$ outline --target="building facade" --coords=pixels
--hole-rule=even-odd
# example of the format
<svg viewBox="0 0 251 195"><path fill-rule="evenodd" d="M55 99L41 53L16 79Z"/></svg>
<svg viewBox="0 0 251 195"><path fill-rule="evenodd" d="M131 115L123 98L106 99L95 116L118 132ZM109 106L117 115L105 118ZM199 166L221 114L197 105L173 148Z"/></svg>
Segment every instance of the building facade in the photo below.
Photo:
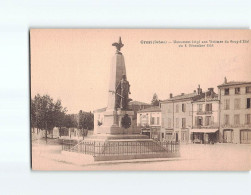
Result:
<svg viewBox="0 0 251 195"><path fill-rule="evenodd" d="M161 132L165 134L164 135L165 140L170 141L179 141L182 143L188 143L190 139L189 137L190 129L192 129L193 119L192 102L197 98L201 96L202 90L199 86L196 92L196 90L195 89L193 93L187 94L181 93L183 94L176 96L172 97L174 96L170 93L170 98L161 102L162 124Z"/></svg>
<svg viewBox="0 0 251 195"><path fill-rule="evenodd" d="M148 136L149 138L157 140L163 140L164 136L164 135L161 134L161 111L160 107L156 106L152 106L154 107L151 107L138 111L137 116L137 126L141 129L141 133Z"/></svg>
<svg viewBox="0 0 251 195"><path fill-rule="evenodd" d="M220 142L227 143L232 143L251 144L251 82L239 82L233 81L227 82L227 80L225 77L224 83L218 86L219 91L220 107Z"/></svg>
<svg viewBox="0 0 251 195"><path fill-rule="evenodd" d="M209 88L207 92L201 94L201 96L195 99L192 103L193 120L192 124L192 128L190 131L190 139L192 143L206 143L204 144L218 142L219 138L219 102L218 95L215 93L213 88Z"/></svg>

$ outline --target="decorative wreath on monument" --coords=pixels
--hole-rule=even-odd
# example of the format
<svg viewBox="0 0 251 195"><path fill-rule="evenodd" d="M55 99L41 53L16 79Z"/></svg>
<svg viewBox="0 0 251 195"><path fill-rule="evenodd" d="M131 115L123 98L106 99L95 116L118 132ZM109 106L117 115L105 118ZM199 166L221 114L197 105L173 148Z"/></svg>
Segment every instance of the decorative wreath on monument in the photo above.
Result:
<svg viewBox="0 0 251 195"><path fill-rule="evenodd" d="M129 114L125 114L121 121L121 123L122 127L127 129L128 128L131 126L131 118L127 115Z"/></svg>

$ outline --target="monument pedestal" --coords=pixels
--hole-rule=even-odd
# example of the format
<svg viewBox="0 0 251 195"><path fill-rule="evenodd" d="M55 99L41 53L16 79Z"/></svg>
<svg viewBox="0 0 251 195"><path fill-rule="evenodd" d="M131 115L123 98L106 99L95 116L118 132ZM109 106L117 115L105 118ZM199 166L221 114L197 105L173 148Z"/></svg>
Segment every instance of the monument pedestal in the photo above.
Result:
<svg viewBox="0 0 251 195"><path fill-rule="evenodd" d="M100 126L97 127L96 135L97 134L108 134L112 135L131 134L140 134L140 128L139 130L136 126L130 125L130 127L128 128L124 128L122 125L122 121L124 116L127 115L130 119L132 123L134 113L133 111L125 110L118 109L117 111L115 110L108 110L104 112L104 124Z"/></svg>

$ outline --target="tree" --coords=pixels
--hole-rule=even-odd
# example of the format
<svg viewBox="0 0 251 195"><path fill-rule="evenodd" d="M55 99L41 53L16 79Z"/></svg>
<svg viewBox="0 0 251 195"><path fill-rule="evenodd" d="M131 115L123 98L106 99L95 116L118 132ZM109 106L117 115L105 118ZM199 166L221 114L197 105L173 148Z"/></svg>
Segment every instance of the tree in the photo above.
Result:
<svg viewBox="0 0 251 195"><path fill-rule="evenodd" d="M31 101L31 124L33 128L35 127L38 129L44 129L46 132L46 141L47 139L47 135L48 131L50 131L56 126L62 126L63 118L67 109L63 107L60 100L57 100L55 103L53 100L49 95L45 95L41 96L42 95L38 94Z"/></svg>
<svg viewBox="0 0 251 195"><path fill-rule="evenodd" d="M156 93L154 93L153 98L151 102L152 105L155 106L159 106L159 101L158 97Z"/></svg>
<svg viewBox="0 0 251 195"><path fill-rule="evenodd" d="M70 128L73 127L77 128L78 124L78 123L74 114L67 114L66 116L65 114L64 123L64 127Z"/></svg>
<svg viewBox="0 0 251 195"><path fill-rule="evenodd" d="M82 129L93 130L94 126L94 117L93 113L89 112L83 112L81 109L79 112L79 128Z"/></svg>

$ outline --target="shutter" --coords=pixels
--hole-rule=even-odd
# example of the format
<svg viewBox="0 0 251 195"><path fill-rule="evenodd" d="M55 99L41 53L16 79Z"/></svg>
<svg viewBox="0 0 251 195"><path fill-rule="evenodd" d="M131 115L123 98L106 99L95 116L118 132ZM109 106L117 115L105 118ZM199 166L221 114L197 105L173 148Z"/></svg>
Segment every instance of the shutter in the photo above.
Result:
<svg viewBox="0 0 251 195"><path fill-rule="evenodd" d="M198 126L198 117L195 117L195 126Z"/></svg>
<svg viewBox="0 0 251 195"><path fill-rule="evenodd" d="M211 116L211 126L214 126L214 116Z"/></svg>

